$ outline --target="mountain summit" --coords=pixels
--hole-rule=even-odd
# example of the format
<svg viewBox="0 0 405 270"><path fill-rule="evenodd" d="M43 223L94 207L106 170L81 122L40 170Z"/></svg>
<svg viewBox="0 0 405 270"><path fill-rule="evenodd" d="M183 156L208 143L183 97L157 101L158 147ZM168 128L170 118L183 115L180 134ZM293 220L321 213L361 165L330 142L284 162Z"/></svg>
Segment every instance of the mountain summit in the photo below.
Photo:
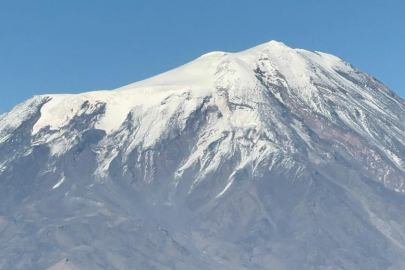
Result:
<svg viewBox="0 0 405 270"><path fill-rule="evenodd" d="M291 48L280 42L272 41L238 53L212 52L166 73L110 91L97 91L74 95L49 95L35 96L0 117L0 269L42 269L62 267L67 256L75 269L291 269L365 269L403 269L405 253L405 102L376 79L337 57L324 53Z"/></svg>

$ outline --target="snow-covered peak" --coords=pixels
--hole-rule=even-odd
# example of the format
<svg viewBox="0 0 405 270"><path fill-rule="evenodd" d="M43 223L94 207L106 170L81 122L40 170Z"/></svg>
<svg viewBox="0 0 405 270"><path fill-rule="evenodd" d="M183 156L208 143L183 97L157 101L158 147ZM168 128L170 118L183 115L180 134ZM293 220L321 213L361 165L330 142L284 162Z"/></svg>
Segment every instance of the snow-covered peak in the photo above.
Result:
<svg viewBox="0 0 405 270"><path fill-rule="evenodd" d="M285 43L274 40L271 40L271 41L258 45L241 52L239 53L251 53L249 54L255 53L259 53L265 50L272 51L278 51L293 50L293 49L285 44Z"/></svg>
<svg viewBox="0 0 405 270"><path fill-rule="evenodd" d="M55 146L53 153L65 152L70 143L69 138L62 142L59 133L69 128L72 119L79 117L92 117L88 127L104 130L108 134L119 132L128 117L139 119L140 128L131 140L136 145L153 146L164 134L168 124L175 118L177 129L185 128L187 120L208 98L210 106L215 106L223 117L217 123L219 131L229 131L238 128L254 128L266 134L267 119L263 115L262 106L269 103L269 92L281 103L295 110L307 110L333 121L345 121L349 128L359 131L362 124L356 120L350 120L351 114L358 114L354 108L362 108L365 112L371 109L380 111L385 117L390 106L380 108L373 100L381 95L390 97L389 91L375 91L367 85L368 77L337 57L329 54L291 48L280 42L271 41L247 50L235 53L223 52L214 52L208 53L182 66L159 75L110 91L97 91L74 95L49 95L40 97L49 101L41 107L40 116L31 133L36 136L45 127L58 134L47 138L39 136L39 143L52 141ZM17 107L12 114L19 115ZM341 89L333 92L329 89ZM353 99L360 96L364 97L360 99ZM11 120L0 120L5 123Z"/></svg>
<svg viewBox="0 0 405 270"><path fill-rule="evenodd" d="M286 79L291 87L311 90L312 79L319 79L319 71L321 74L323 69L333 73L336 69L347 70L352 68L339 58L332 55L319 52L313 52L300 49L293 49L281 42L271 41L237 53L223 52L218 51L205 54L195 60L180 67L148 79L125 86L117 89L118 91L146 89L153 88L153 93L160 90L165 91L169 88L173 89L176 88L181 92L186 87L188 92L200 97L211 95L215 89L227 87L234 84L239 84L243 82L245 86L253 88L257 81L254 71L258 68L263 72L265 72L275 77L281 75ZM237 95L244 93L234 93Z"/></svg>
<svg viewBox="0 0 405 270"><path fill-rule="evenodd" d="M266 57L269 59L278 60L274 69L280 70L287 66L288 68L298 70L299 68L306 69L306 65L304 62L301 66L295 63L303 60L299 53L299 50L292 49L281 42L271 41L237 53L223 52L217 51L208 53L180 67L148 79L125 86L117 89L119 91L160 86L190 86L190 91L196 94L204 95L211 94L212 88L216 88L226 82L231 83L238 79L250 81L254 77L253 70L257 68L261 60ZM206 91L207 87L211 89L210 91Z"/></svg>
<svg viewBox="0 0 405 270"><path fill-rule="evenodd" d="M187 64L157 76L111 91L98 91L72 95L55 95L35 96L0 117L0 251L0 265L8 269L29 269L125 269L138 265L143 269L265 269L273 266L279 269L339 269L344 265L346 269L403 269L405 244L405 215L403 210L405 189L405 102L378 81L335 56L323 53L290 48L284 44L273 41L238 53L214 52L206 54ZM32 251L33 244L41 248Z"/></svg>
<svg viewBox="0 0 405 270"><path fill-rule="evenodd" d="M58 129L65 125L71 118L84 110L82 104L87 101L95 108L101 104L106 104L104 115L99 119L98 127L110 132L119 128L129 113L136 107L148 108L159 104L162 100L174 95L180 96L185 95L196 98L204 98L210 96L216 96L221 89L227 89L227 94L235 99L242 100L246 98L259 101L262 95L256 75L257 70L266 74L268 80L277 81L283 79L287 82L289 87L299 91L309 100L316 90L314 86L314 81L321 79L324 70L333 73L336 68L341 70L351 68L338 58L327 54L290 48L281 42L271 41L238 53L214 52L205 54L193 61L182 66L154 77L125 86L112 91L97 91L74 95L48 95L40 97L50 99L41 109L41 117L34 127L33 134L37 133L41 128L48 126L52 129Z"/></svg>

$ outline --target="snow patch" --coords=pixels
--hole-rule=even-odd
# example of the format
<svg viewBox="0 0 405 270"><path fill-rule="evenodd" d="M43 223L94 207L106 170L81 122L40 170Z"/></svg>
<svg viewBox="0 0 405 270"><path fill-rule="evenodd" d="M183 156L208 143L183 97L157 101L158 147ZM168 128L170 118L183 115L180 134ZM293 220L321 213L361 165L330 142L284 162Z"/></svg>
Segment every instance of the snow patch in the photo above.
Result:
<svg viewBox="0 0 405 270"><path fill-rule="evenodd" d="M57 188L66 180L64 174L61 179L52 187L52 189L56 189Z"/></svg>

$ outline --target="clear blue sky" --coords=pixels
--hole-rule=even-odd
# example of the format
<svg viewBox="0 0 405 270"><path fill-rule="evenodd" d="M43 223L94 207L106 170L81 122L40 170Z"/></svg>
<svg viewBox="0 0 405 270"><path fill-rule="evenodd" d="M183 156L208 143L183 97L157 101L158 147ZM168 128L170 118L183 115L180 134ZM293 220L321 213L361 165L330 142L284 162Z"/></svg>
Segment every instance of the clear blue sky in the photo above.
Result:
<svg viewBox="0 0 405 270"><path fill-rule="evenodd" d="M292 0L288 1L254 0L159 0L108 1L100 0L43 0L39 1L25 0L0 0L0 113L35 94L56 93L75 93L100 89L111 89L152 76L185 63L207 52L217 50L235 52L272 40L281 41L292 47L323 51L337 55L361 69L377 77L395 92L405 98L405 0L338 0Z"/></svg>

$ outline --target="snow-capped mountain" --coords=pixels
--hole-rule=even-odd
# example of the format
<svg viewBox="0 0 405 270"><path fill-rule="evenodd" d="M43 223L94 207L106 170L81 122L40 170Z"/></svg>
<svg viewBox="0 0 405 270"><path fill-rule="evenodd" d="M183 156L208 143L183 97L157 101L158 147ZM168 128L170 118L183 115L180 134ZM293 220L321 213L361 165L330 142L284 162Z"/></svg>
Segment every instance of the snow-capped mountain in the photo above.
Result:
<svg viewBox="0 0 405 270"><path fill-rule="evenodd" d="M405 269L405 102L376 79L335 56L323 53L290 48L282 43L273 41L239 53L212 52L178 68L143 81L110 91L97 91L74 95L46 95L33 97L0 117L0 269L280 269Z"/></svg>

